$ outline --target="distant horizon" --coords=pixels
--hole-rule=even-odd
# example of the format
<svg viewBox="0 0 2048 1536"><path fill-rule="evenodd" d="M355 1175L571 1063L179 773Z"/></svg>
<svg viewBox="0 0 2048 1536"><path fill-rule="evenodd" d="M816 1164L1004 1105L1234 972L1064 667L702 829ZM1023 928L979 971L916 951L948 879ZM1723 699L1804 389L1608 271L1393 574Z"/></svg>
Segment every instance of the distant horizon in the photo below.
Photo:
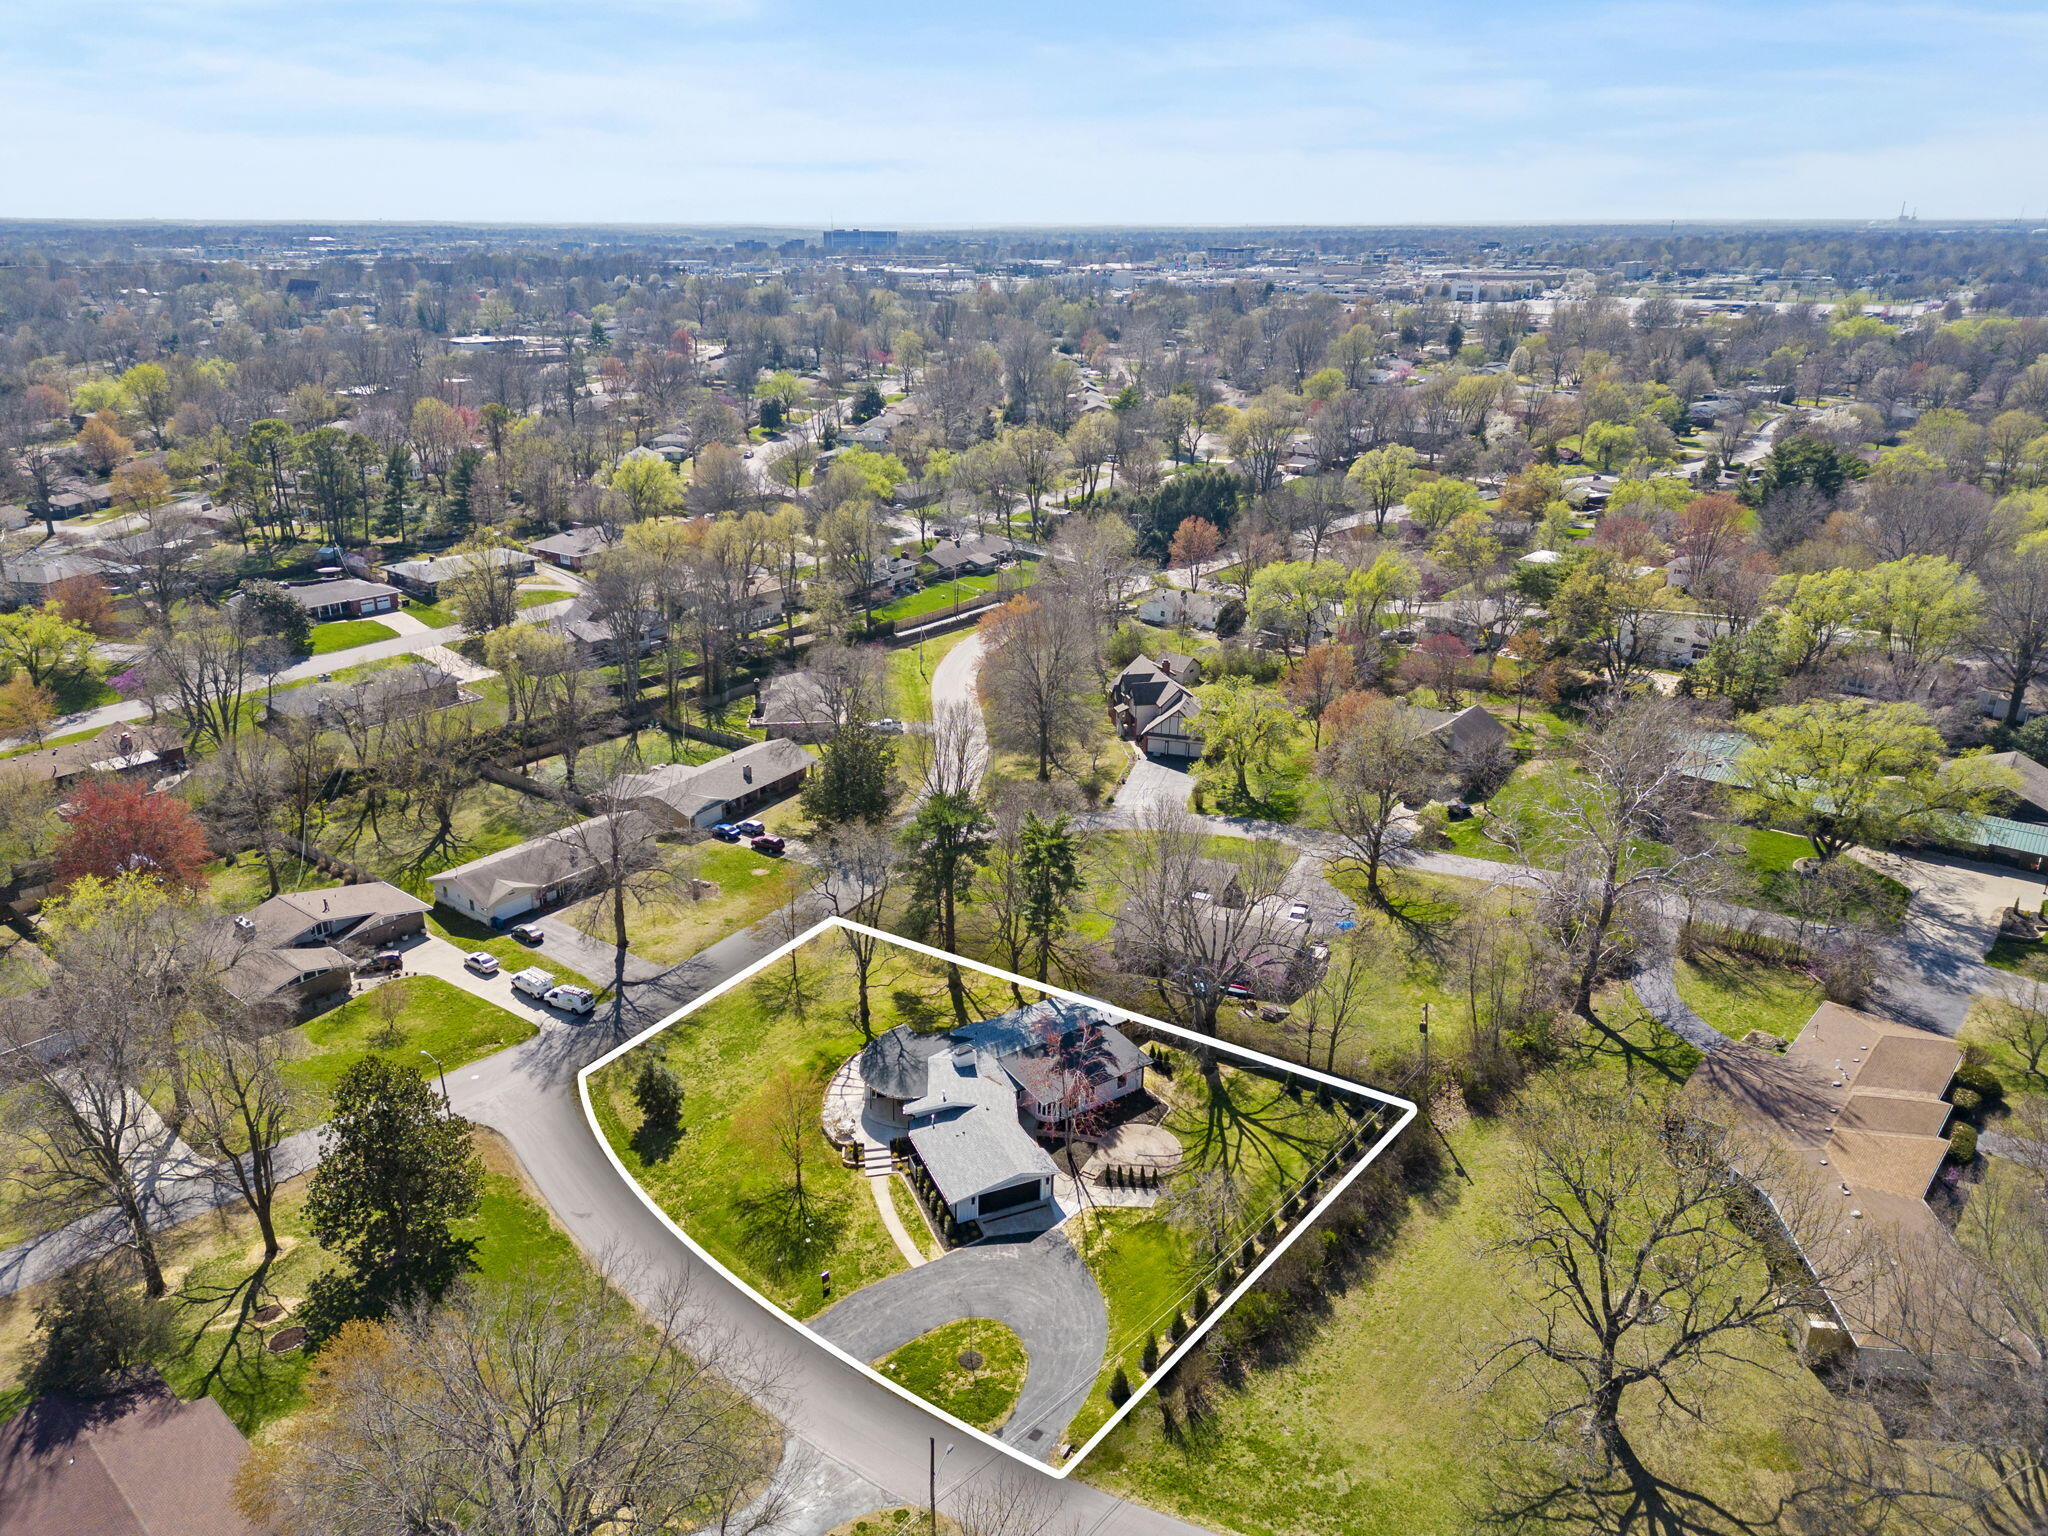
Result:
<svg viewBox="0 0 2048 1536"><path fill-rule="evenodd" d="M1745 209L1706 222L1882 222L1905 208L1974 207L1983 219L2048 219L2048 180L2019 168L2048 165L2048 18L2032 0L1730 0L1708 12L1662 0L1565 0L1542 9L1495 0L1429 13L1367 0L1277 0L1266 6L1048 0L1026 12L976 12L915 0L857 17L811 0L590 0L572 11L544 0L507 0L486 10L460 0L73 0L65 6L19 7L0 41L0 177L53 221L591 223L829 227L859 222L900 229L1171 227L1198 208L1205 228L1655 223L1692 209Z"/></svg>

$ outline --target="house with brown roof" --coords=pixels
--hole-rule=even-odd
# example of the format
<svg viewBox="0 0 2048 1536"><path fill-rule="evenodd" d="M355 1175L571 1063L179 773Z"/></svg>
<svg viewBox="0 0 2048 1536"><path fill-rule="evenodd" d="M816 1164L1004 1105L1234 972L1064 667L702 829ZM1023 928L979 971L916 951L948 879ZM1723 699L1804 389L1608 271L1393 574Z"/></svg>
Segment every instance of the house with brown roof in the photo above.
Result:
<svg viewBox="0 0 2048 1536"><path fill-rule="evenodd" d="M1200 702L1192 690L1199 680L1200 666L1194 658L1168 654L1156 661L1140 654L1111 681L1109 697L1120 735L1136 743L1146 755L1184 760L1201 757L1203 746L1199 722Z"/></svg>
<svg viewBox="0 0 2048 1536"><path fill-rule="evenodd" d="M1948 1227L1926 1202L1949 1150L1947 1093L1962 1054L1953 1039L1832 1003L1823 1003L1782 1054L1735 1042L1707 1053L1683 1091L1694 1110L1734 1131L1748 1150L1739 1169L1778 1212L1813 1279L1815 1304L1802 1310L1793 1329L1809 1359L1848 1357L1859 1371L1881 1372L1907 1367L1928 1346L1930 1325L1944 1347L1974 1351L1982 1341L1952 1287L1916 1284L1915 1269L1954 1271L1968 1264ZM1927 1309L1935 1304L1953 1316L1933 1317Z"/></svg>
<svg viewBox="0 0 2048 1536"><path fill-rule="evenodd" d="M315 622L364 617L396 611L403 605L403 595L396 586L355 578L335 579L287 585L282 590L308 612L308 617Z"/></svg>
<svg viewBox="0 0 2048 1536"><path fill-rule="evenodd" d="M257 1536L233 1504L232 1486L248 1449L246 1441L213 1398L181 1401L158 1379L151 1378L107 1399L83 1400L52 1395L38 1399L0 1429L0 1531L6 1536Z"/></svg>
<svg viewBox="0 0 2048 1536"><path fill-rule="evenodd" d="M187 765L186 744L180 731L169 723L117 722L87 740L66 742L6 759L0 775L23 775L49 783L61 790L77 780L94 775L156 779L182 771Z"/></svg>
<svg viewBox="0 0 2048 1536"><path fill-rule="evenodd" d="M281 1002L301 1011L320 1000L348 992L357 957L423 932L427 903L383 882L369 881L330 888L282 893L246 913L222 919L212 935L224 958L223 983L230 993L245 1003Z"/></svg>
<svg viewBox="0 0 2048 1536"><path fill-rule="evenodd" d="M801 786L815 758L793 739L778 738L757 742L701 764L665 764L619 778L611 788L609 803L613 809L638 811L665 828L705 828L741 819L757 808L795 792Z"/></svg>

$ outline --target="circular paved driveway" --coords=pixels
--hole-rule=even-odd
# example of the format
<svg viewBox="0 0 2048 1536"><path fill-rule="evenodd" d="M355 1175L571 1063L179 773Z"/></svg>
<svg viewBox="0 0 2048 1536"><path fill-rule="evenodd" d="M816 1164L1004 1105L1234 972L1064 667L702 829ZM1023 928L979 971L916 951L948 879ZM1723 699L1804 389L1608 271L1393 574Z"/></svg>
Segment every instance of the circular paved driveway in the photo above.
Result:
<svg viewBox="0 0 2048 1536"><path fill-rule="evenodd" d="M1108 1339L1106 1308L1091 1271L1063 1234L1053 1230L1024 1243L987 1242L949 1252L936 1261L869 1284L808 1321L809 1328L857 1359L870 1362L940 1326L963 1318L987 1317L1009 1325L1021 1339L1028 1356L1026 1380L1013 1411L997 1437L1039 1460L1049 1458L1088 1396L1103 1361Z"/></svg>

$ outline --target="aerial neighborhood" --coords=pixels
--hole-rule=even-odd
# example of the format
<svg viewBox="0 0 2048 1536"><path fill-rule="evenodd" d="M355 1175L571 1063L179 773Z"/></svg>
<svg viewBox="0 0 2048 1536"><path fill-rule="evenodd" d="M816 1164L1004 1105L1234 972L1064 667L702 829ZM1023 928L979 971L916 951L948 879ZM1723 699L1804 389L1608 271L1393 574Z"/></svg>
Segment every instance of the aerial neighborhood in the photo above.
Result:
<svg viewBox="0 0 2048 1536"><path fill-rule="evenodd" d="M28 224L0 235L0 1533L1047 1532L2041 1532L2048 1519L2048 500L2048 245L2022 227L1897 225L1350 228L1314 231L550 229L416 224ZM552 1477L577 1516L521 1525L486 1466ZM586 1422L520 1418L551 1395L591 1405Z"/></svg>

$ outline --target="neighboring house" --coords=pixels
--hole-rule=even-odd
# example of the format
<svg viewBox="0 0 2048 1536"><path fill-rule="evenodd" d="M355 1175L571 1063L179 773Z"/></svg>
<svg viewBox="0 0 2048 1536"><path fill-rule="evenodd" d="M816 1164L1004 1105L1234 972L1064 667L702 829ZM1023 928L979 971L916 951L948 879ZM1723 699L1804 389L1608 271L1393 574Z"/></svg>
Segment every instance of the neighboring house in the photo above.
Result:
<svg viewBox="0 0 2048 1536"><path fill-rule="evenodd" d="M348 991L355 960L337 946L346 943L361 953L422 932L427 903L383 882L368 881L326 889L284 893L247 912L227 919L215 932L226 953L223 985L244 1003L285 1002L301 1008Z"/></svg>
<svg viewBox="0 0 2048 1536"><path fill-rule="evenodd" d="M901 595L918 590L922 584L923 578L918 560L892 553L874 558L870 563L868 591L873 596Z"/></svg>
<svg viewBox="0 0 2048 1536"><path fill-rule="evenodd" d="M1203 749L1199 723L1200 702L1191 689L1200 676L1199 663L1190 657L1167 655L1156 661L1140 655L1110 682L1109 697L1120 734L1135 743L1147 756L1186 760L1200 757Z"/></svg>
<svg viewBox="0 0 2048 1536"><path fill-rule="evenodd" d="M1127 903L1112 932L1112 948L1119 964L1131 974L1158 977L1183 977L1196 982L1245 986L1261 1002L1291 1003L1314 986L1328 957L1328 946L1313 936L1312 925L1287 919L1290 897L1268 896L1250 904L1191 899L1179 914L1162 923L1157 915ZM1228 971L1217 976L1188 975L1192 966L1203 972L1214 968Z"/></svg>
<svg viewBox="0 0 2048 1536"><path fill-rule="evenodd" d="M2010 751L1990 755L1986 760L2012 770L2020 779L2020 787L2014 802L2006 811L2010 820L2029 823L2048 823L2048 768L2022 752Z"/></svg>
<svg viewBox="0 0 2048 1536"><path fill-rule="evenodd" d="M1242 908L1245 903L1241 880L1241 866L1231 860L1216 858L1202 858L1191 862L1190 873L1195 883L1193 899L1207 900L1227 908Z"/></svg>
<svg viewBox="0 0 2048 1536"><path fill-rule="evenodd" d="M387 580L415 598L428 603L437 602L443 585L466 571L478 562L509 567L517 575L531 574L536 568L535 558L525 551L493 546L480 551L393 563L384 567L383 573Z"/></svg>
<svg viewBox="0 0 2048 1536"><path fill-rule="evenodd" d="M1755 1152L1737 1155L1752 1166L1739 1168L1779 1214L1815 1285L1792 1328L1809 1362L1847 1355L1856 1369L1879 1372L1912 1365L1900 1345L1903 1300L1942 1303L1945 1287L1923 1286L1915 1279L1922 1266L1963 1258L1947 1224L1930 1209L1925 1198L1949 1151L1947 1090L1962 1056L1953 1039L1831 1003L1822 1004L1783 1054L1734 1042L1707 1053L1682 1092L1694 1109L1754 1140ZM1915 1331L1930 1324L1959 1350L1969 1351L1983 1336L1925 1314L1911 1319ZM1815 1202L1839 1214L1840 1219L1810 1220Z"/></svg>
<svg viewBox="0 0 2048 1536"><path fill-rule="evenodd" d="M1508 748L1510 731L1483 706L1475 704L1454 712L1403 704L1404 716L1413 723L1418 732L1439 745L1452 762L1475 763Z"/></svg>
<svg viewBox="0 0 2048 1536"><path fill-rule="evenodd" d="M1055 1136L1082 1115L1121 1115L1144 1090L1145 1055L1101 1015L1065 1000L1050 999L942 1034L918 1035L901 1025L870 1042L859 1058L868 1118L886 1127L904 1126L903 1137L953 1221L964 1224L1026 1213L1053 1200L1056 1169L1038 1138Z"/></svg>
<svg viewBox="0 0 2048 1536"><path fill-rule="evenodd" d="M51 784L61 790L82 777L103 774L126 778L158 779L181 771L187 766L186 744L180 731L167 723L152 725L138 721L113 724L89 740L69 742L8 758L0 768L3 775L22 775Z"/></svg>
<svg viewBox="0 0 2048 1536"><path fill-rule="evenodd" d="M766 576L755 579L747 594L750 606L741 618L741 627L749 633L783 622L795 606L787 589L778 581Z"/></svg>
<svg viewBox="0 0 2048 1536"><path fill-rule="evenodd" d="M760 684L750 728L764 731L769 739L782 738L803 742L818 742L830 736L843 723L828 696L828 690L814 672L799 670L773 677Z"/></svg>
<svg viewBox="0 0 2048 1536"><path fill-rule="evenodd" d="M314 622L366 617L395 611L401 607L404 596L397 587L378 582L349 578L285 586L283 590L305 609Z"/></svg>
<svg viewBox="0 0 2048 1536"><path fill-rule="evenodd" d="M1639 621L1624 615L1619 638L1624 651L1636 653L1653 666L1680 668L1689 667L1704 658L1713 641L1731 632L1731 621L1724 616L1685 610L1660 610Z"/></svg>
<svg viewBox="0 0 2048 1536"><path fill-rule="evenodd" d="M324 728L335 728L350 722L377 723L449 707L463 701L458 679L431 663L415 662L381 670L351 683L323 682L282 690L272 695L263 721L267 726L293 720L312 722Z"/></svg>
<svg viewBox="0 0 2048 1536"><path fill-rule="evenodd" d="M812 755L790 738L776 738L752 744L699 765L667 764L621 777L612 788L610 802L612 809L638 811L665 828L703 828L739 820L758 807L797 791L814 761Z"/></svg>
<svg viewBox="0 0 2048 1536"><path fill-rule="evenodd" d="M1219 630L1232 609L1242 609L1239 600L1229 594L1171 587L1150 589L1139 602L1137 613L1142 622L1159 626L1182 627L1211 632Z"/></svg>
<svg viewBox="0 0 2048 1536"><path fill-rule="evenodd" d="M16 603L37 607L52 599L58 584L76 577L105 575L105 563L96 550L73 546L14 556L5 561L4 572L8 596Z"/></svg>
<svg viewBox="0 0 2048 1536"><path fill-rule="evenodd" d="M622 658L613 624L596 616L596 602L588 597L575 597L561 614L546 622L546 627L568 639L578 652L578 658L584 665L614 665ZM639 654L646 656L659 649L668 636L667 624L656 613L648 612L643 617L644 628L640 637Z"/></svg>
<svg viewBox="0 0 2048 1536"><path fill-rule="evenodd" d="M559 567L574 571L583 570L594 558L615 543L612 533L601 525L574 527L550 537L526 543L525 549L537 558Z"/></svg>
<svg viewBox="0 0 2048 1536"><path fill-rule="evenodd" d="M602 853L615 837L605 824L620 816L642 821L637 812L627 811L600 816L429 877L437 901L476 920L499 927L528 913L584 893L605 874Z"/></svg>
<svg viewBox="0 0 2048 1536"><path fill-rule="evenodd" d="M940 539L922 557L924 563L932 567L938 580L961 576L991 574L1007 561L1015 559L1017 546L1007 538L978 535L964 539Z"/></svg>
<svg viewBox="0 0 2048 1536"><path fill-rule="evenodd" d="M182 1401L154 1374L111 1396L90 1401L51 1395L34 1400L0 1429L0 1529L7 1536L256 1536L256 1529L236 1510L232 1489L248 1449L246 1440L212 1397Z"/></svg>

